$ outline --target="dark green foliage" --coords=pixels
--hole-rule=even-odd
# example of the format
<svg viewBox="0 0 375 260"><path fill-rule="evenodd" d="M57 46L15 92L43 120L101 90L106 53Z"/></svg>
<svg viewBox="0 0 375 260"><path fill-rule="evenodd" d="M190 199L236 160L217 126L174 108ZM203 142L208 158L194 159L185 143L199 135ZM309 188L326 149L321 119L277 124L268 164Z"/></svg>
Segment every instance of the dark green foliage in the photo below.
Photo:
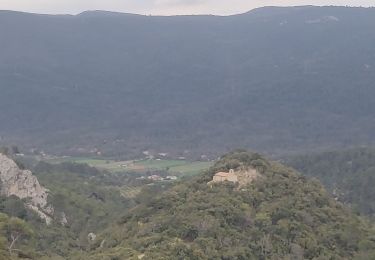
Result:
<svg viewBox="0 0 375 260"><path fill-rule="evenodd" d="M135 203L132 199L121 196L120 189L123 185L140 185L133 181L134 177L124 174L111 174L83 164L65 163L53 165L42 162L35 166L33 170L39 181L43 186L49 189L49 202L54 208L54 222L48 226L32 211L26 208L23 201L14 196L6 198L0 196L0 214L5 212L9 217L21 219L34 229L33 238L25 241L22 253L33 252L34 259L40 259L43 255L47 259L61 259L70 259L81 251L88 250L91 246L87 234L91 233L97 233L118 220L128 208L132 207ZM0 234L0 260L1 256L1 232ZM66 217L67 223L61 222ZM0 232L1 230L1 218L0 220Z"/></svg>
<svg viewBox="0 0 375 260"><path fill-rule="evenodd" d="M8 215L12 217L16 217L18 218L25 219L27 215L27 211L24 206L24 202L22 201L18 198L14 196L12 196L7 198L3 197L0 197L0 212L6 213Z"/></svg>
<svg viewBox="0 0 375 260"><path fill-rule="evenodd" d="M94 168L87 165L70 163L64 163L56 165L49 165L45 163L41 163L35 167L35 173L41 184L50 189L50 203L54 206L55 212L55 221L56 229L50 228L44 228L42 232L46 232L50 236L47 244L41 246L43 250L58 253L66 256L69 252L69 248L84 249L88 248L89 244L87 234L92 232L95 233L105 228L111 223L115 222L126 209L132 206L132 200L122 197L118 188L127 183L127 176L112 176L111 174L101 172ZM66 215L67 223L63 228L59 222ZM108 184L112 182L116 182L116 184Z"/></svg>
<svg viewBox="0 0 375 260"><path fill-rule="evenodd" d="M375 150L370 148L354 148L349 150L338 151L318 153L294 157L286 160L287 163L298 170L302 173L307 176L318 178L339 200L349 204L359 213L371 216L375 216Z"/></svg>
<svg viewBox="0 0 375 260"><path fill-rule="evenodd" d="M128 255L129 259L145 253L144 259L311 259L350 259L360 255L364 256L372 254L375 248L374 233L369 225L354 215L342 205L332 199L319 182L310 180L283 166L276 163L271 163L258 155L242 151L231 153L223 157L203 176L198 176L192 180L180 182L162 194L142 203L127 213L118 224L102 234L99 241L105 240L101 249L97 243L90 257L118 255L131 249L134 256ZM254 162L264 167L260 177L254 182L245 187L238 187L234 184L227 183L207 185L206 181L217 170L233 168L235 166L254 166Z"/></svg>
<svg viewBox="0 0 375 260"><path fill-rule="evenodd" d="M35 252L35 248L33 248L32 237L33 239L34 232L28 224L24 221L18 218L14 217L10 217L5 214L0 213L0 259L8 260L15 259L36 259L37 255Z"/></svg>
<svg viewBox="0 0 375 260"><path fill-rule="evenodd" d="M58 164L49 164L45 162L41 161L32 170L36 172L49 173L64 172L73 173L77 174L81 176L96 176L101 175L101 172L97 169L86 164L79 163L65 162Z"/></svg>
<svg viewBox="0 0 375 260"><path fill-rule="evenodd" d="M216 162L214 166L209 169L211 174L215 173L219 171L228 171L231 169L237 169L241 167L251 167L256 169L261 172L266 171L270 166L269 162L265 159L258 153L250 153L245 150L236 150L229 153L220 158L220 161Z"/></svg>
<svg viewBox="0 0 375 260"><path fill-rule="evenodd" d="M125 185L140 185L132 175L105 173L86 165L67 164L53 165L42 163L35 167L39 181L50 190L50 201L55 207L55 222L48 227L32 212L22 207L22 201L13 197L0 199L0 211L9 215L0 215L0 259L10 256L8 248L10 239L9 221L13 219L15 227L24 227L25 236L17 246L21 254L34 259L77 259L108 260L137 259L144 254L143 259L176 259L269 260L311 259L318 260L371 259L375 254L375 231L367 221L355 215L342 204L334 200L318 181L309 179L282 165L268 160L258 154L238 150L225 155L203 174L174 184L146 185L135 200L120 196L119 188ZM216 171L226 171L230 169L244 169L248 167L259 169L260 176L252 183L242 187L232 183L224 183L207 185ZM59 222L59 216L63 213L67 214L68 224L63 227ZM99 236L93 241L89 241L86 235L90 232L94 232ZM363 157L370 151L357 153Z"/></svg>

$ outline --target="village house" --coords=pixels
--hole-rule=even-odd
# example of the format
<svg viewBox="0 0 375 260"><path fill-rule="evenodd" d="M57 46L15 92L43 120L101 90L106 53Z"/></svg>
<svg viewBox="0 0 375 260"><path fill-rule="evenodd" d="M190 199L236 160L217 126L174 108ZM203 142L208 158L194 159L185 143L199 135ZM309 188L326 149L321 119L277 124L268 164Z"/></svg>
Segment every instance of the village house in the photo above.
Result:
<svg viewBox="0 0 375 260"><path fill-rule="evenodd" d="M160 176L158 175L153 175L146 177L150 180L155 181L160 181L164 179Z"/></svg>
<svg viewBox="0 0 375 260"><path fill-rule="evenodd" d="M232 169L228 172L218 172L214 175L212 180L206 184L213 186L211 185L214 183L219 183L226 182L226 181L238 184L238 187L243 187L251 183L261 176L256 169L250 167L248 168L240 168L235 171Z"/></svg>
<svg viewBox="0 0 375 260"><path fill-rule="evenodd" d="M228 172L220 172L216 173L213 177L213 182L222 182L227 181L231 182L236 183L238 182L238 178L233 169L232 169Z"/></svg>

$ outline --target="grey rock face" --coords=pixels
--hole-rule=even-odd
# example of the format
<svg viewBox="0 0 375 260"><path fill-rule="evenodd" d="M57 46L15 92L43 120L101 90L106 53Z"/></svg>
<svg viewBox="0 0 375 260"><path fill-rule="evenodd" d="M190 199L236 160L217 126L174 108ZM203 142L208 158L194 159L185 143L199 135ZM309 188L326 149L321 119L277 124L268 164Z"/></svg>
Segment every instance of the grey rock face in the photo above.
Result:
<svg viewBox="0 0 375 260"><path fill-rule="evenodd" d="M13 195L21 199L27 199L26 206L35 211L48 225L52 220L52 216L54 211L52 206L47 205L48 190L40 185L37 178L33 175L31 171L27 170L21 170L13 160L2 154L0 154L0 193L4 196L11 196Z"/></svg>
<svg viewBox="0 0 375 260"><path fill-rule="evenodd" d="M95 241L95 240L97 236L95 233L89 233L87 237L88 237L88 239L90 242Z"/></svg>

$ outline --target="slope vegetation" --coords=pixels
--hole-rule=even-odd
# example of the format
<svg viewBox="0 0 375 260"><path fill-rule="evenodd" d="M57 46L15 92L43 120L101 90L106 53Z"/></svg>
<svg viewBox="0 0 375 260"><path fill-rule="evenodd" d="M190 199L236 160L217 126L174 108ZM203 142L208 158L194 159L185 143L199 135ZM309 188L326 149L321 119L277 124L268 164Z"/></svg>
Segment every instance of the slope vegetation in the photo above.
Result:
<svg viewBox="0 0 375 260"><path fill-rule="evenodd" d="M252 154L242 151L238 151L226 155L204 174L189 181L182 181L164 193L144 201L125 215L119 223L100 235L91 247L92 252L85 256L94 259L300 259L373 259L375 246L374 232L366 222L353 214L341 204L332 199L319 182L310 180L282 165L268 161L256 154ZM240 167L252 167L257 169L261 176L247 186L238 189L236 184L228 182L206 185L216 172L239 168Z"/></svg>
<svg viewBox="0 0 375 260"><path fill-rule="evenodd" d="M286 161L288 165L290 165L305 175L319 179L327 188L336 197L341 201L350 204L353 209L362 214L374 217L375 211L375 192L374 188L375 182L375 150L372 148L353 148L353 149L337 151L317 153L298 156L291 158Z"/></svg>

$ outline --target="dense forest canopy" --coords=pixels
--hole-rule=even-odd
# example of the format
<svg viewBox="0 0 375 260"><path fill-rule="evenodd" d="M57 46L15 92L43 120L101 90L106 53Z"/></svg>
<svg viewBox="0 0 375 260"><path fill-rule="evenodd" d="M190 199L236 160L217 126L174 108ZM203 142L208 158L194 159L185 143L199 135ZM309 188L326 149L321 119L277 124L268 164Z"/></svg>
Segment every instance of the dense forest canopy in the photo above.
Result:
<svg viewBox="0 0 375 260"><path fill-rule="evenodd" d="M84 164L69 163L53 164L24 162L24 165L33 165L33 171L42 185L49 189L49 201L54 208L53 222L48 226L31 210L25 206L25 201L14 196L8 197L0 196L0 258L9 259L85 259L111 260L124 259L274 259L371 259L375 257L375 229L368 219L355 215L352 210L334 199L317 180L313 180L279 163L270 161L258 154L239 149L223 156L211 167L198 175L173 182L151 182L138 177L145 173L114 173L101 171ZM211 182L217 172L232 172L239 176L246 172L257 172L251 180L234 182L227 181ZM135 194L124 193L124 188L138 189ZM247 174L240 178L249 178Z"/></svg>
<svg viewBox="0 0 375 260"><path fill-rule="evenodd" d="M244 14L224 17L203 16L156 17L100 12L86 12L79 15L39 15L4 11L0 11L0 89L0 121L5 122L0 129L1 142L21 144L28 148L36 147L50 152L73 153L88 153L96 148L104 153L136 155L145 150L152 149L176 154L193 150L198 157L202 154L218 154L236 147L246 147L271 154L277 154L295 151L360 144L373 143L375 123L373 119L374 107L375 33L375 10L371 8L315 7L292 8L260 8Z"/></svg>
<svg viewBox="0 0 375 260"><path fill-rule="evenodd" d="M49 189L48 201L53 207L53 222L47 226L33 210L25 206L28 199L22 200L15 196L6 197L0 194L0 259L19 259L17 258L52 260L70 259L81 251L87 250L90 246L89 233L94 235L116 222L126 211L135 205L134 198L121 192L124 187L131 187L135 189L141 184L136 178L137 174L110 174L84 164L65 163L53 165L41 162L32 167L34 172L41 184ZM16 234L20 234L11 249L12 241Z"/></svg>
<svg viewBox="0 0 375 260"><path fill-rule="evenodd" d="M375 148L353 148L352 149L295 156L286 160L287 164L295 168L303 174L310 177L314 177L320 180L332 194L340 200L348 204L359 213L373 217L375 216Z"/></svg>
<svg viewBox="0 0 375 260"><path fill-rule="evenodd" d="M143 202L130 211L115 225L100 235L98 241L92 244L91 251L85 256L95 259L178 259L340 259L373 259L375 250L374 231L370 225L352 213L340 203L335 201L325 190L319 182L311 180L280 164L268 161L258 155L239 150L223 157L205 173L191 180L178 183L166 191ZM237 183L224 182L207 185L207 183L218 170L237 169L244 167L256 168L260 174L259 178L245 186L239 187Z"/></svg>

